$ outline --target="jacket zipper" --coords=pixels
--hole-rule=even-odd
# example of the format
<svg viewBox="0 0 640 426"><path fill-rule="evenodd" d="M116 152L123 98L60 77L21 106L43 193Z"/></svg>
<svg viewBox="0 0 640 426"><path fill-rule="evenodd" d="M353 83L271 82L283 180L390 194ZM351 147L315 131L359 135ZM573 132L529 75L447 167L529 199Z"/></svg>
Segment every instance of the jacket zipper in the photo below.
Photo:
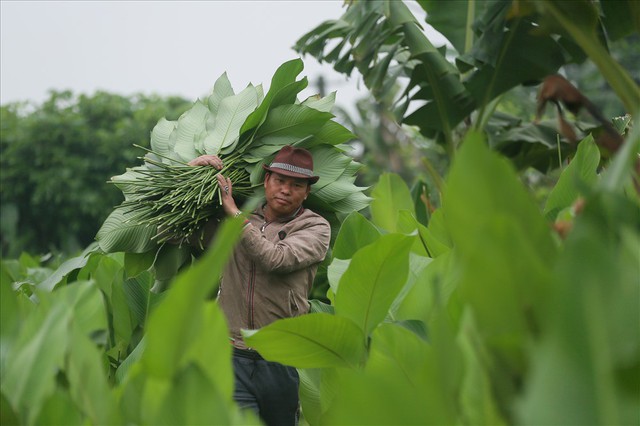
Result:
<svg viewBox="0 0 640 426"><path fill-rule="evenodd" d="M248 310L248 325L249 329L254 329L254 299L255 277L256 271L255 262L252 261L251 264L250 277L247 296Z"/></svg>

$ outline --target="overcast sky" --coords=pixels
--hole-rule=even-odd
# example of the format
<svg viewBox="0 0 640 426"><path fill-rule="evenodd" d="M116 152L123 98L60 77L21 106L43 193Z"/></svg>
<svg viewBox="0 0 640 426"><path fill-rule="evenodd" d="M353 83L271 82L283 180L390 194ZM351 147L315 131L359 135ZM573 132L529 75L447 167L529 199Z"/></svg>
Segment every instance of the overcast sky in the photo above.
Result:
<svg viewBox="0 0 640 426"><path fill-rule="evenodd" d="M248 83L261 84L267 89L272 75L280 64L298 56L291 48L298 38L325 20L339 18L345 11L342 0L247 1L14 1L1 0L0 102L29 101L40 103L47 98L49 90L71 90L75 93L93 94L97 89L128 96L138 93L182 96L191 100L208 95L217 77L226 71L235 90L242 90ZM317 92L315 85L321 73L328 79L328 91L337 90L338 103L344 105L359 96L357 75L347 80L326 65L322 66L308 55L304 59L305 68L299 77L307 76L311 87L301 94L302 98Z"/></svg>

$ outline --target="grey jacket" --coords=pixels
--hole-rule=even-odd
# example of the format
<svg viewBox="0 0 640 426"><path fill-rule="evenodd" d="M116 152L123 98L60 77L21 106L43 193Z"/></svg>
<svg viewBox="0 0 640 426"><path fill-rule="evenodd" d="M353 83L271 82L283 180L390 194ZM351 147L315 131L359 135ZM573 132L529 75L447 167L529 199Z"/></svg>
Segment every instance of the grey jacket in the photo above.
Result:
<svg viewBox="0 0 640 426"><path fill-rule="evenodd" d="M308 297L320 262L325 258L330 242L330 225L324 218L308 209L301 208L293 217L268 223L264 219L263 208L259 208L249 216L249 222L224 271L218 301L227 319L233 344L242 349L246 348L240 333L240 329L258 329L278 319L298 316L307 313L309 309Z"/></svg>

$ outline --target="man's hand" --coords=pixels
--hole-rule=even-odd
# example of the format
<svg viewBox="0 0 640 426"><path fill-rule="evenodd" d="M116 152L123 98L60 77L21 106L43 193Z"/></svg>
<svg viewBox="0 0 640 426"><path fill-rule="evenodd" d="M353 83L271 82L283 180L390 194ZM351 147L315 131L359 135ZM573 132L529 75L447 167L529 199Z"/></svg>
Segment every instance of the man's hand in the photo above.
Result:
<svg viewBox="0 0 640 426"><path fill-rule="evenodd" d="M219 170L223 169L223 164L222 160L218 157L214 155L202 155L188 162L188 165L193 166L211 166Z"/></svg>
<svg viewBox="0 0 640 426"><path fill-rule="evenodd" d="M225 177L220 173L216 175L221 194L222 204L224 210L227 215L232 216L236 216L240 211L237 206L232 196L232 183L230 179Z"/></svg>

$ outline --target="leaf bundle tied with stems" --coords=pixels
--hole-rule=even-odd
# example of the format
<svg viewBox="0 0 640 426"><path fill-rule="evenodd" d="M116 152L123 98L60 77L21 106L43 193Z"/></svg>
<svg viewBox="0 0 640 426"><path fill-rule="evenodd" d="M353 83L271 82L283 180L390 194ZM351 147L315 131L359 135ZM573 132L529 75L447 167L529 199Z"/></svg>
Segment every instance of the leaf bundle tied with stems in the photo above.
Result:
<svg viewBox="0 0 640 426"><path fill-rule="evenodd" d="M160 243L176 240L182 242L191 240L208 220L219 220L222 216L222 211L219 207L222 203L220 189L216 176L220 173L234 181L234 193L241 197L248 197L254 190L249 180L249 174L244 167L237 167L241 161L238 155L231 155L225 159L225 164L221 171L209 166L193 166L176 160L166 163L153 159L153 155L167 159L156 152L136 145L152 154L139 158L145 161L147 168L131 170L136 176L125 180L109 181L121 185L127 185L128 198L120 206L130 215L127 221L134 224L154 226L159 232L152 238Z"/></svg>

